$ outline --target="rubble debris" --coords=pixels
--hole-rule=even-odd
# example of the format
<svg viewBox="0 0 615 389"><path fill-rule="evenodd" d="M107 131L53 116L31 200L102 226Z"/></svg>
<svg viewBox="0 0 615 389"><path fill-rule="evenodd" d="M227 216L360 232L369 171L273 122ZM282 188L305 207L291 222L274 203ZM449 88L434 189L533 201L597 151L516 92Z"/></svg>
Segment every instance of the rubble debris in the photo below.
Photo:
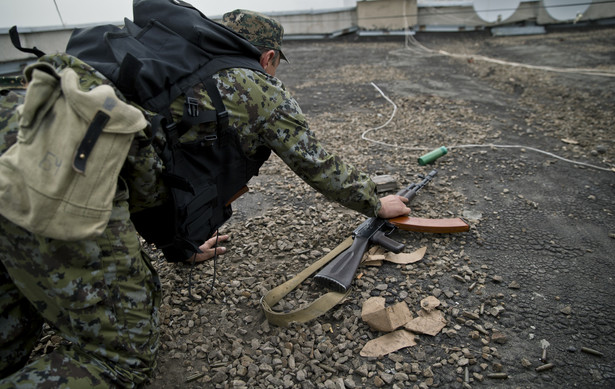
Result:
<svg viewBox="0 0 615 389"><path fill-rule="evenodd" d="M413 319L409 322L404 325L404 328L415 333L424 334L434 336L436 335L446 326L447 322L444 317L444 314L440 311L436 310L429 312L423 311L419 311L419 316Z"/></svg>
<svg viewBox="0 0 615 389"><path fill-rule="evenodd" d="M398 184L394 177L390 175L379 175L371 177L372 181L376 184L376 192L381 193L385 192L392 191L398 188Z"/></svg>
<svg viewBox="0 0 615 389"><path fill-rule="evenodd" d="M422 300L421 300L420 304L422 309L427 312L430 312L439 306L440 306L441 302L436 297L432 296L428 296L428 297Z"/></svg>
<svg viewBox="0 0 615 389"><path fill-rule="evenodd" d="M375 339L368 341L360 351L360 355L364 357L380 357L407 347L416 346L415 335L408 331L401 329L387 334Z"/></svg>
<svg viewBox="0 0 615 389"><path fill-rule="evenodd" d="M605 356L604 355L602 352L586 347L582 347L581 350L582 352L593 355L601 357Z"/></svg>
<svg viewBox="0 0 615 389"><path fill-rule="evenodd" d="M418 249L411 253L400 253L396 254L391 252L387 252L385 256L385 260L393 263L400 264L409 264L417 262L423 259L427 249L427 247L423 247Z"/></svg>
<svg viewBox="0 0 615 389"><path fill-rule="evenodd" d="M402 326L412 319L413 316L405 302L400 302L391 306L385 307L385 298L381 297L372 297L363 303L362 311L361 315L363 320L369 325L372 330L387 332L393 331Z"/></svg>
<svg viewBox="0 0 615 389"><path fill-rule="evenodd" d="M508 374L506 373L491 373L487 374L487 377L493 379L506 379L508 378Z"/></svg>
<svg viewBox="0 0 615 389"><path fill-rule="evenodd" d="M554 366L554 364L552 363L548 363L543 365L542 365L535 368L535 371L540 372L552 369Z"/></svg>

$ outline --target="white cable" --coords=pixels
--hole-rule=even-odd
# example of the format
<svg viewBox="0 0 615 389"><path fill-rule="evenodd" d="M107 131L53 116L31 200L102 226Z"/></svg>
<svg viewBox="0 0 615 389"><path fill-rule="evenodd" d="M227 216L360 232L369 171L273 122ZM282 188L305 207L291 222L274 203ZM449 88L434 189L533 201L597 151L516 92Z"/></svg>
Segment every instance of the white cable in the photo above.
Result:
<svg viewBox="0 0 615 389"><path fill-rule="evenodd" d="M411 51L417 52L417 47L422 54L443 55L459 58L471 58L503 65L549 71L567 73L576 73L611 77L615 77L615 72L606 71L594 69L570 68L558 68L543 66L528 65L520 63L504 61L482 56L474 55L453 54L442 50L432 50L420 44L412 35L409 31L409 25L406 16L406 2L403 0L403 14L405 26L405 49ZM516 148L529 150L546 155L570 163L588 167L604 171L615 172L615 168L606 168L582 162L571 160L543 150L532 147L519 145L500 145L491 143L482 145L478 144L452 145L448 147L449 149L460 148ZM410 147L401 145L397 145L372 139L367 137L368 133L384 128L392 121L397 111L397 105L387 96L382 91L377 85L372 82L371 84L394 108L390 117L383 125L363 131L361 139L377 144L385 146L415 151L431 150L434 148L422 147Z"/></svg>
<svg viewBox="0 0 615 389"><path fill-rule="evenodd" d="M606 168L582 162L571 160L543 150L532 147L520 145L503 145L488 143L490 144L467 144L448 146L446 147L450 149L459 148L514 148L530 150L539 153L544 154L557 159L574 164L584 166L595 169L604 171L615 172L615 168ZM386 100L393 105L394 109L390 117L383 125L364 131L361 136L363 140L385 146L416 151L435 149L432 147L410 147L401 145L397 145L384 142L369 138L366 135L371 132L376 131L385 127L392 121L397 111L397 105L387 96L386 96L378 86L372 82L371 83Z"/></svg>
<svg viewBox="0 0 615 389"><path fill-rule="evenodd" d="M425 53L435 55L443 55L455 58L478 60L507 66L520 67L531 69L563 73L572 73L596 76L615 77L615 71L606 70L591 68L564 68L545 66L540 66L508 61L500 60L479 55L461 54L452 53L442 50L434 50L426 47L417 41L408 31L408 24L406 20L405 49L416 53L416 50L412 50L410 43L416 48L420 49Z"/></svg>
<svg viewBox="0 0 615 389"><path fill-rule="evenodd" d="M387 146L398 147L403 148L403 146L392 145L384 142L382 142L372 139L366 138L366 134L373 131L376 131L387 126L393 119L397 111L397 106L392 100L388 98L376 84L372 82L371 85L374 86L387 101L392 104L394 108L392 113L390 117L387 122L380 126L375 128L369 129L361 134L361 138L368 141L379 144Z"/></svg>

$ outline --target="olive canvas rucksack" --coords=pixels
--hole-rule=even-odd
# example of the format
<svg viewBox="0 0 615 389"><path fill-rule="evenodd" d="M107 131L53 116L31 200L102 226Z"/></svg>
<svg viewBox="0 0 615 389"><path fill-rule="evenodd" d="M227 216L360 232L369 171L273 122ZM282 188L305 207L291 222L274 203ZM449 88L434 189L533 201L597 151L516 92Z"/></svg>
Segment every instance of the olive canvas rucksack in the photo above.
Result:
<svg viewBox="0 0 615 389"><path fill-rule="evenodd" d="M6 111L18 125L16 141L0 157L0 214L14 223L32 232L46 237L63 240L76 240L93 238L104 231L110 216L119 173L123 165L135 134L145 128L148 124L141 111L121 100L110 85L99 85L89 90L82 90L78 74L70 67L58 69L48 62L40 61L27 67L23 72L28 85L23 103L15 107L7 106Z"/></svg>

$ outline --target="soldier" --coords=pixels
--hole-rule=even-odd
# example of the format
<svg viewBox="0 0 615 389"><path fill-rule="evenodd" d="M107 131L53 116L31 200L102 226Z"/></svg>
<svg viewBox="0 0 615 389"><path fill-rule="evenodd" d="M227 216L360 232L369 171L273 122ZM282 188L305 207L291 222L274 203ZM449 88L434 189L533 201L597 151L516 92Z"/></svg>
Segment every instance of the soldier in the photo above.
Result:
<svg viewBox="0 0 615 389"><path fill-rule="evenodd" d="M282 25L274 19L257 12L237 9L224 15L222 20L223 24L243 36L261 51L260 63L267 74L263 74L246 69L235 68L224 70L214 76L229 114L229 126L237 129L243 151L249 157L262 147L270 149L278 155L297 175L329 199L371 217L376 216L387 218L408 214L410 210L404 203L408 200L399 196L392 195L377 199L375 185L368 176L342 161L338 156L328 153L310 130L307 121L295 99L286 91L281 81L274 77L281 60L287 60L281 49L284 31ZM244 114L246 107L244 101L250 101L248 109L258 110L253 115L260 120L246 122ZM211 102L204 98L205 107L212 108ZM176 115L181 116L180 107L177 105ZM199 253L199 260L203 258Z"/></svg>
<svg viewBox="0 0 615 389"><path fill-rule="evenodd" d="M124 186L118 185L108 225L102 234L94 239L74 241L57 240L34 234L0 216L0 388L33 388L38 387L83 388L133 387L147 381L153 372L158 345L159 329L158 316L161 294L160 280L147 255L141 250L139 238L129 218L128 193ZM5 84L0 95L0 155L17 142L18 122L15 107L24 102L23 91ZM59 68L63 66L80 70L82 85L86 90L102 84L101 75L82 62L64 55L54 55L41 59L53 62ZM26 365L32 351L40 338L44 322L64 339L57 349ZM5 196L7 192L2 188L1 193ZM60 63L65 60L73 63Z"/></svg>
<svg viewBox="0 0 615 389"><path fill-rule="evenodd" d="M118 185L108 226L102 235L94 239L69 242L37 236L0 216L0 388L19 387L134 387L146 383L153 373L159 342L158 312L161 293L158 275L140 245L138 236L129 216L132 210L153 206L165 197L164 186L151 181L152 193L138 193L146 180L123 172L127 186ZM243 36L261 50L260 63L266 73L240 68L221 70L214 77L229 116L229 127L237 131L241 151L250 159L263 150L272 150L300 177L328 198L368 216L393 217L409 213L403 197L395 196L377 197L374 183L364 174L324 149L311 131L297 103L274 75L281 59L286 59L281 50L283 28L278 22L264 15L244 10L236 10L224 15L223 23ZM37 341L45 321L65 340L58 348L25 366L31 352ZM0 155L15 141L16 117L7 110L0 109ZM83 69L81 88L92 88L103 82L95 70L73 58L57 56L52 61ZM213 109L212 102L202 85L195 85L194 91L202 108ZM212 238L202 245L203 252L196 259L202 261L212 258L216 239ZM0 98L0 108L14 106L19 97L9 92ZM198 139L202 129L196 126L184 134L181 141ZM181 118L185 99L180 99L170 107L174 115ZM159 162L153 154L148 165L152 170L160 169ZM139 164L129 155L126 164ZM227 236L219 236L218 241L225 241Z"/></svg>

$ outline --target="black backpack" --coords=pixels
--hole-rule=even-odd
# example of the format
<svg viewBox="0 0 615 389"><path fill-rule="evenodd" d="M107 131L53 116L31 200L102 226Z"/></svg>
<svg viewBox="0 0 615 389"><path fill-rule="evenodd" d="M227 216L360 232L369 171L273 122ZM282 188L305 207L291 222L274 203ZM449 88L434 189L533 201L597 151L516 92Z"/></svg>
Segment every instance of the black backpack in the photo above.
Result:
<svg viewBox="0 0 615 389"><path fill-rule="evenodd" d="M182 261L200 251L198 247L216 231L232 214L230 202L269 157L270 149L259 150L255 159L248 159L241 151L237 134L228 129L228 115L212 75L219 70L234 67L246 68L262 72L259 50L242 37L224 26L209 19L190 4L177 0L135 0L133 4L134 22L126 19L124 28L108 25L75 30L68 43L66 52L84 61L102 73L130 100L157 114L152 120L153 133L158 127L164 130L166 141L164 149L157 151L165 166L165 182L170 190L173 202L130 215L138 232L148 241L157 245L169 261ZM179 143L179 137L193 125L216 122L216 132L197 142ZM200 83L204 85L216 111L200 110L192 93L193 87ZM182 119L174 123L169 108L171 103L181 95L187 96Z"/></svg>

